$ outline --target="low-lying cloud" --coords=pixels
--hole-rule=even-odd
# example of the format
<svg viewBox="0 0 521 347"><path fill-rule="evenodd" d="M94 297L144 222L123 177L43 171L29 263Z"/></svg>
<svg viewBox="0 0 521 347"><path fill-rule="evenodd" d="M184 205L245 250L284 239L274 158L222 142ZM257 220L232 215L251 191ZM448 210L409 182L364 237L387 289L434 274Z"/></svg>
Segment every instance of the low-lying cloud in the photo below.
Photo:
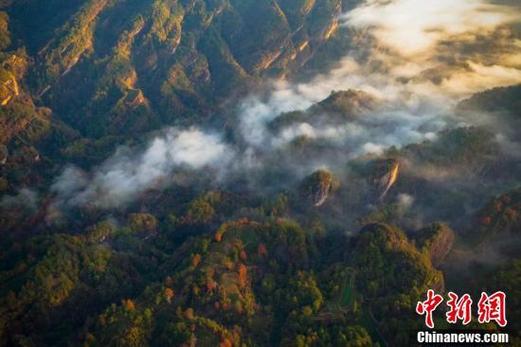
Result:
<svg viewBox="0 0 521 347"><path fill-rule="evenodd" d="M519 83L521 79L521 41L513 26L521 23L521 14L517 8L509 5L492 4L482 0L448 0L424 1L420 4L414 0L395 0L391 1L367 0L365 3L342 16L343 25L364 32L375 40L376 44L372 47L371 59L377 60L388 74L389 80L401 79L413 93L425 95L442 95L460 98L484 89Z"/></svg>
<svg viewBox="0 0 521 347"><path fill-rule="evenodd" d="M52 186L51 190L56 193L59 204L66 207L88 205L104 208L116 207L132 200L148 189L165 185L173 172L177 169L198 170L205 168L215 171L217 178L233 156L233 149L223 142L219 134L207 133L195 128L184 130L169 128L162 136L154 138L143 153L135 154L127 148L120 148L115 154L99 167L94 170L92 174L86 173L74 166L67 167Z"/></svg>
<svg viewBox="0 0 521 347"><path fill-rule="evenodd" d="M319 141L328 141L341 147L350 155L336 159L341 160L368 153L379 154L391 146L399 147L410 143L436 139L436 132L463 123L453 117L453 106L463 98L482 90L521 82L521 69L516 64L521 53L521 45L508 25L520 20L521 16L509 6L489 4L483 1L457 0L425 1L420 4L413 0L399 0L389 1L369 0L340 18L345 25L368 36L367 45L351 52L327 73L319 75L307 82L299 83L280 82L274 83L268 96L249 98L243 102L239 118L241 134L251 147L264 151L268 148L280 149L300 138ZM296 121L274 133L267 126L283 113L304 109L328 96L334 90L361 90L378 99L386 106L340 124L327 121L327 117L317 116L318 121ZM484 37L494 37L488 45L481 46ZM360 50L370 52L369 56L358 54ZM493 54L486 48L494 45Z"/></svg>
<svg viewBox="0 0 521 347"><path fill-rule="evenodd" d="M432 57L432 52L440 42L454 36L478 32L483 33L492 31L497 27L520 19L521 15L507 6L491 4L480 0L431 0L419 2L415 0L396 0L392 1L368 0L362 5L349 12L343 17L348 25L356 27L372 27L371 32L381 43L408 58L421 56L428 58Z"/></svg>
<svg viewBox="0 0 521 347"><path fill-rule="evenodd" d="M171 185L171 175L178 170L213 170L218 178L224 179L240 172L244 176L273 164L299 172L299 177L318 167L343 167L348 160L367 154L380 155L392 146L398 147L427 140L435 140L439 131L460 125L462 120L454 117L453 108L459 100L475 92L497 86L508 85L521 82L521 45L509 26L521 17L505 5L492 5L483 1L461 0L442 0L430 1L398 0L387 1L369 0L340 18L344 25L367 36L366 45L348 53L334 68L305 82L279 81L270 82L265 93L250 96L239 102L234 143L224 141L220 131L204 131L198 128L166 130L164 134L155 138L143 152L136 154L127 148L120 149L107 161L88 174L75 167L67 167L52 187L61 206L82 206L88 204L101 208L114 208L130 202L149 189ZM269 125L284 113L295 111L313 112L310 106L326 98L333 91L350 89L362 91L383 105L339 122L326 113L311 114L309 119L295 121L274 130ZM334 149L334 153L314 152L301 161L291 153L291 144L302 138L312 142L321 142ZM493 36L495 54L491 54L480 42ZM468 118L466 125L474 121Z"/></svg>

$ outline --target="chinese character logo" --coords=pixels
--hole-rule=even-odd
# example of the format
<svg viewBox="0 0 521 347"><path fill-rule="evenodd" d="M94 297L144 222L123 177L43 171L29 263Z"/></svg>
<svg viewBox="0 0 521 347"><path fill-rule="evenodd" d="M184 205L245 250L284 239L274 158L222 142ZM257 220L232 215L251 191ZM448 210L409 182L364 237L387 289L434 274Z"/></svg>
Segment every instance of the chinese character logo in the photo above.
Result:
<svg viewBox="0 0 521 347"><path fill-rule="evenodd" d="M427 293L427 300L422 302L418 302L416 308L416 313L420 315L425 315L425 323L427 327L432 328L434 327L434 324L432 314L437 307L443 302L443 298L441 295L435 294L433 290L429 289Z"/></svg>
<svg viewBox="0 0 521 347"><path fill-rule="evenodd" d="M480 324L487 323L494 321L501 327L507 326L506 311L506 294L500 290L490 295L482 291L478 306L478 321ZM464 325L470 324L472 317L472 307L473 301L468 293L460 297L452 291L447 294L449 298L446 303L448 307L446 314L446 321L451 324L456 324L459 320ZM425 325L430 328L434 328L433 313L436 309L444 300L442 296L437 294L430 288L427 292L427 299L424 301L419 301L416 306L416 313L420 315L425 315Z"/></svg>
<svg viewBox="0 0 521 347"><path fill-rule="evenodd" d="M458 300L458 295L452 292L449 292L448 295L450 299L446 302L450 310L446 314L446 319L448 323L455 324L458 320L462 320L462 324L465 325L469 324L471 320L471 312L472 300L469 294L465 294Z"/></svg>
<svg viewBox="0 0 521 347"><path fill-rule="evenodd" d="M478 303L478 319L479 323L487 323L491 321L496 321L500 327L505 327L507 324L505 309L506 296L504 292L498 291L491 295L490 296L483 292L481 293L481 297Z"/></svg>

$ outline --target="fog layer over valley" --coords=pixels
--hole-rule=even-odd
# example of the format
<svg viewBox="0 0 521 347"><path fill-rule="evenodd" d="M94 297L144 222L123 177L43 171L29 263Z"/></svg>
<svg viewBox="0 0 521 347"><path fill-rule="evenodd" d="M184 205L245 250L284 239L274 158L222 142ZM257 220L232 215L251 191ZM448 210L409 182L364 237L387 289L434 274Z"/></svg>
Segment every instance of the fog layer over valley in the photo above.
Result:
<svg viewBox="0 0 521 347"><path fill-rule="evenodd" d="M345 204L369 207L378 203L371 198L364 198L355 204L361 179L369 174L359 172L352 166L380 158L395 158L402 162L400 175L415 180L436 190L473 190L476 185L485 184L479 198L499 193L506 183L488 182L485 175L491 154L499 160L512 160L519 147L519 133L512 130L512 117L499 116L489 110L464 110L456 108L459 102L477 92L499 86L507 86L521 82L520 57L521 51L515 25L519 22L519 14L506 5L494 5L472 1L442 1L422 6L421 15L407 9L415 5L407 0L390 2L369 1L340 16L343 39L355 41L356 45L329 71L303 81L281 80L265 83L259 92L239 101L226 130L192 127L187 129L173 128L162 131L152 139L144 150L121 148L109 159L86 172L70 165L56 179L50 190L55 194L53 209L87 205L103 208L124 207L150 189L161 189L176 183L176 173L191 171L196 176L209 176L206 184L238 192L244 187L259 192L275 192L294 188L300 180L319 169L333 170L345 189ZM451 152L457 144L451 144L450 133L458 128L465 129L470 142L472 136L489 136L488 145L471 150L462 158ZM417 156L410 144L427 147L437 147L447 158L441 163L432 158ZM484 203L470 198L458 209L465 215ZM483 48L482 37L493 41L494 49ZM480 130L474 126L483 127L487 135L472 135ZM417 200L416 191L402 191ZM485 153L496 145L497 152ZM425 212L415 211L418 219ZM516 176L513 171L509 180Z"/></svg>

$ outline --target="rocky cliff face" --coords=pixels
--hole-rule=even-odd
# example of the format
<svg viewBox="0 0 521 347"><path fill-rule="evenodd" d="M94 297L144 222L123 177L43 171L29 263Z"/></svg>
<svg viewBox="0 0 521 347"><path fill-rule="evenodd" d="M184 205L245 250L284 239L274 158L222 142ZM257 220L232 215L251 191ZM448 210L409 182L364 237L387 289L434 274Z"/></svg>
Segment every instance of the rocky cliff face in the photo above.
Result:
<svg viewBox="0 0 521 347"><path fill-rule="evenodd" d="M454 242L455 234L447 225L436 223L428 227L420 230L416 233L415 238L417 242L417 247L419 248L429 256L433 265L438 266L442 263L451 250Z"/></svg>
<svg viewBox="0 0 521 347"><path fill-rule="evenodd" d="M18 83L12 73L7 70L2 68L0 71L0 106L7 106L15 97L19 96L19 90Z"/></svg>
<svg viewBox="0 0 521 347"><path fill-rule="evenodd" d="M318 170L304 179L302 183L301 182L300 192L303 197L309 201L316 207L323 205L326 201L331 193L337 189L339 185L338 181L331 172L324 170Z"/></svg>
<svg viewBox="0 0 521 347"><path fill-rule="evenodd" d="M378 197L378 200L382 201L385 197L393 185L397 182L399 174L400 168L400 164L398 160L394 159L379 159L373 161L369 163L369 171L368 179L375 192Z"/></svg>

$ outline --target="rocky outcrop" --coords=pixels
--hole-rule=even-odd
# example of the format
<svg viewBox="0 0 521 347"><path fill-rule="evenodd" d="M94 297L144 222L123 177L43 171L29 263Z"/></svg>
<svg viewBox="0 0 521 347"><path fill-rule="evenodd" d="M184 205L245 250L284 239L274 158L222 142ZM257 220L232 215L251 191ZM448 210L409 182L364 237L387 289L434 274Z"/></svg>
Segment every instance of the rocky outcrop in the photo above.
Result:
<svg viewBox="0 0 521 347"><path fill-rule="evenodd" d="M393 159L382 159L380 160L376 160L370 163L371 173L369 179L377 194L380 201L384 199L386 195L391 188L396 182L399 176L400 166L399 160Z"/></svg>
<svg viewBox="0 0 521 347"><path fill-rule="evenodd" d="M324 204L332 192L333 192L337 189L339 185L338 181L331 172L324 170L318 170L313 173L304 179L300 187L300 193L304 198L312 203L316 208Z"/></svg>
<svg viewBox="0 0 521 347"><path fill-rule="evenodd" d="M0 106L6 106L14 98L19 95L19 89L18 84L15 77L10 73L4 70L2 72L0 69Z"/></svg>
<svg viewBox="0 0 521 347"><path fill-rule="evenodd" d="M338 21L339 20L335 20L331 22L330 25L325 28L323 35L323 39L325 40L329 40L334 34L338 29L339 26Z"/></svg>
<svg viewBox="0 0 521 347"><path fill-rule="evenodd" d="M25 57L19 56L16 54L8 54L4 57L0 57L2 60L0 64L0 107L5 107L17 97L21 94L21 92L18 80L22 78L26 71L27 67L27 62Z"/></svg>
<svg viewBox="0 0 521 347"><path fill-rule="evenodd" d="M415 236L416 241L419 248L428 255L431 261L434 266L439 266L450 252L454 243L455 235L453 231L446 224L435 223L434 224L418 231Z"/></svg>

